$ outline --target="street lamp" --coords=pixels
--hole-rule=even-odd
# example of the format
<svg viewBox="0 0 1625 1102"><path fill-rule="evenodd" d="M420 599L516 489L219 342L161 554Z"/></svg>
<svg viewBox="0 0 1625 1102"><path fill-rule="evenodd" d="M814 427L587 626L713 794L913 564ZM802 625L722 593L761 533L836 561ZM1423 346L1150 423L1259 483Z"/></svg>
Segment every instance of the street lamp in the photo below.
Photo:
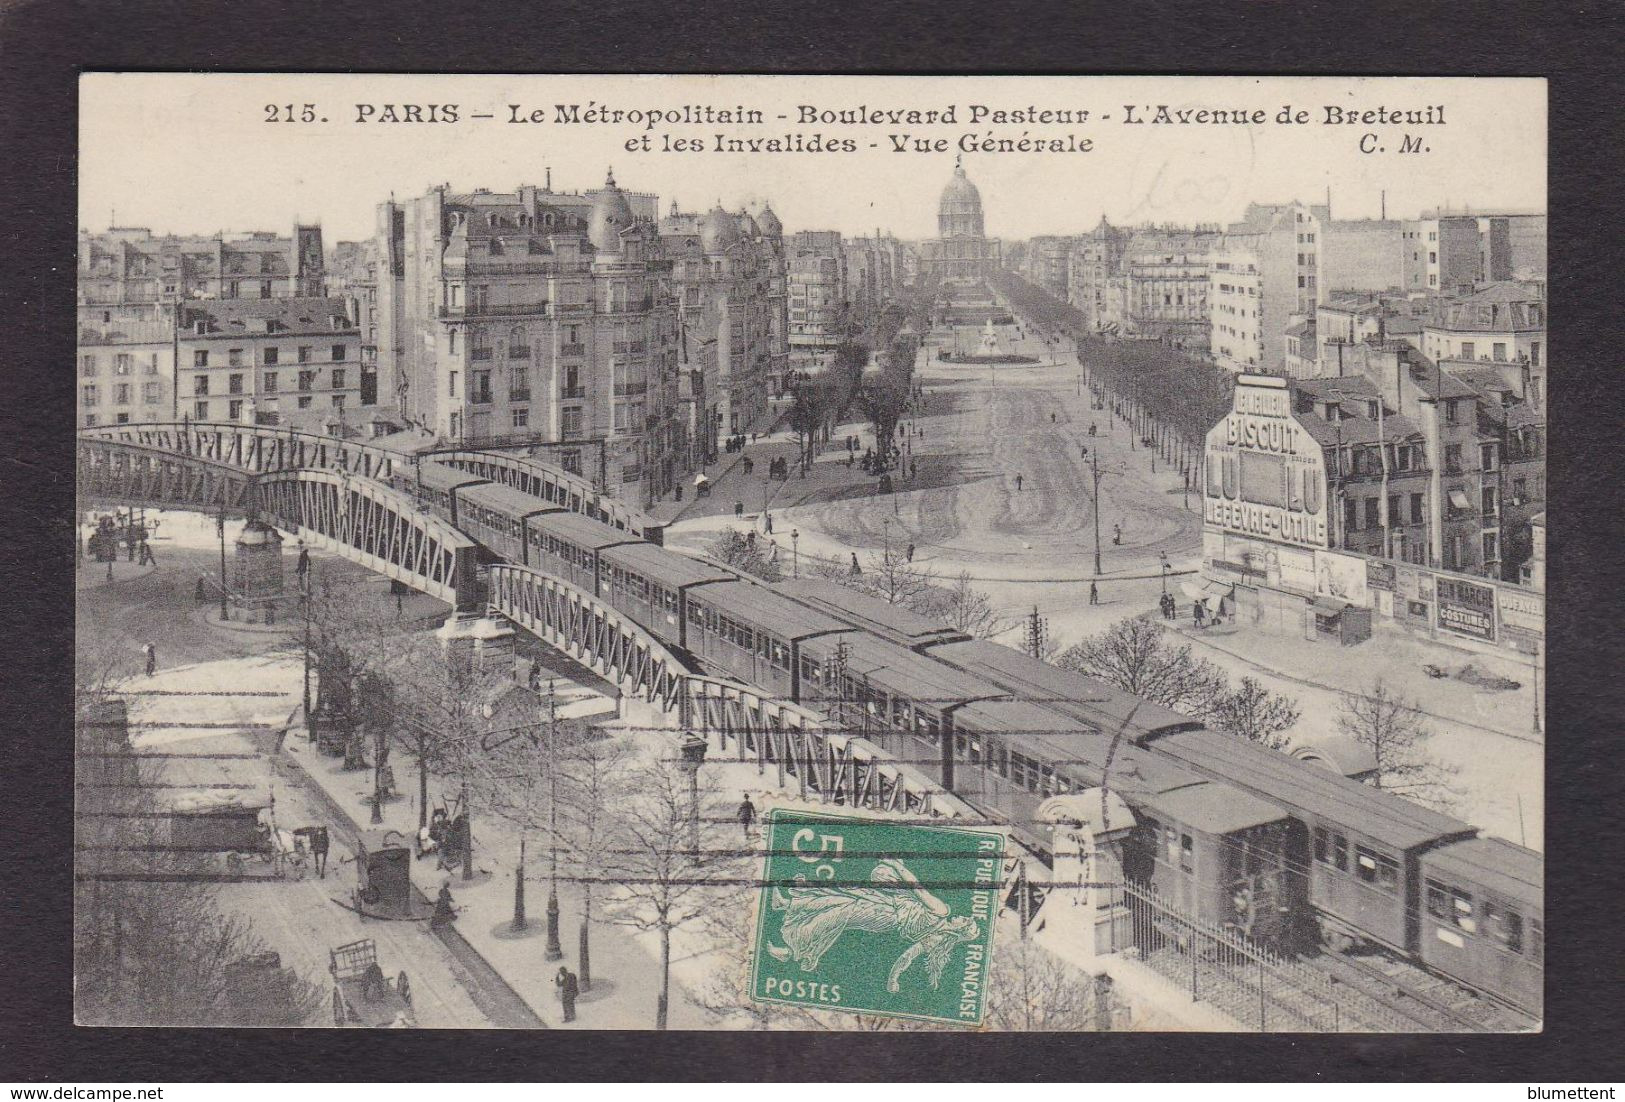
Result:
<svg viewBox="0 0 1625 1102"><path fill-rule="evenodd" d="M555 680L550 678L548 692L548 764L550 789L549 796L550 886L546 911L547 919L547 942L544 956L547 961L562 960L563 954L559 936L559 921L560 909L557 894L558 851L557 842L557 780L556 757L557 715Z"/></svg>
<svg viewBox="0 0 1625 1102"><path fill-rule="evenodd" d="M689 817L690 821L690 852L698 859L700 848L699 794L698 785L699 770L704 761L708 747L706 738L691 731L684 735L680 747L683 768L689 775L690 799Z"/></svg>
<svg viewBox="0 0 1625 1102"><path fill-rule="evenodd" d="M799 578L799 561L798 550L799 530L793 528L791 535L792 543L793 577Z"/></svg>
<svg viewBox="0 0 1625 1102"><path fill-rule="evenodd" d="M1165 597L1167 594L1167 580L1170 567L1166 552L1159 552L1161 575L1162 592Z"/></svg>
<svg viewBox="0 0 1625 1102"><path fill-rule="evenodd" d="M223 505L217 519L217 530L219 538L220 558L220 619L223 624L229 619L227 604L226 573L225 529L225 513Z"/></svg>

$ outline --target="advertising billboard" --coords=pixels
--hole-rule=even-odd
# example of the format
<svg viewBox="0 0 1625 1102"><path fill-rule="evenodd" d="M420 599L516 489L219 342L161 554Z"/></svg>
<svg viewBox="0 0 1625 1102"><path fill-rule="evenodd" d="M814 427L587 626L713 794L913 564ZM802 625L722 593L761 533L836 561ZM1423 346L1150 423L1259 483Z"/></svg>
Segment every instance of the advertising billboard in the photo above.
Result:
<svg viewBox="0 0 1625 1102"><path fill-rule="evenodd" d="M1493 642L1496 636L1495 590L1492 586L1475 583L1460 578L1437 575L1435 581L1437 596L1437 623L1440 628L1465 636Z"/></svg>
<svg viewBox="0 0 1625 1102"><path fill-rule="evenodd" d="M1324 454L1321 448L1292 415L1290 393L1285 380L1273 376L1239 376L1230 413L1207 434L1204 462L1204 521L1207 528L1305 548L1329 548Z"/></svg>

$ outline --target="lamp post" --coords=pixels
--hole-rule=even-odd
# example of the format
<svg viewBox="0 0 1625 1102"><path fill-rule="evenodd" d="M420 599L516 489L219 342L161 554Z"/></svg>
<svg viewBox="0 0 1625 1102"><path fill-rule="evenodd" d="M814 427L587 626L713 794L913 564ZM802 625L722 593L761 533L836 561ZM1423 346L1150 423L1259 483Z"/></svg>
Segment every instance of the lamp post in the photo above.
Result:
<svg viewBox="0 0 1625 1102"><path fill-rule="evenodd" d="M1167 582L1170 566L1166 552L1159 552L1161 576L1162 595L1166 596L1167 592Z"/></svg>
<svg viewBox="0 0 1625 1102"><path fill-rule="evenodd" d="M223 624L228 620L226 568L225 533L225 513L223 505L217 519L217 531L219 539L220 559L220 618Z"/></svg>
<svg viewBox="0 0 1625 1102"><path fill-rule="evenodd" d="M704 761L709 744L704 737L692 732L684 734L680 747L683 767L689 776L690 799L689 816L691 853L697 860L700 852L700 829L698 780L699 770Z"/></svg>
<svg viewBox="0 0 1625 1102"><path fill-rule="evenodd" d="M799 530L793 528L791 533L792 545L793 577L799 578L799 559L798 552Z"/></svg>
<svg viewBox="0 0 1625 1102"><path fill-rule="evenodd" d="M550 872L549 896L546 909L547 923L547 941L544 957L550 962L562 959L563 953L559 935L559 921L560 909L557 894L558 851L557 842L557 781L556 758L557 713L555 680L550 678L548 690L548 732L549 810Z"/></svg>
<svg viewBox="0 0 1625 1102"><path fill-rule="evenodd" d="M1090 455L1093 492L1094 573L1097 577L1101 575L1100 520L1100 503L1099 492L1100 476L1098 468L1098 452L1092 452L1084 445L1084 451Z"/></svg>
<svg viewBox="0 0 1625 1102"><path fill-rule="evenodd" d="M301 539L299 556L296 572L300 578L303 619L303 664L302 693L307 732L314 735L314 727L311 715L310 673L311 669L311 605L310 572L308 552Z"/></svg>

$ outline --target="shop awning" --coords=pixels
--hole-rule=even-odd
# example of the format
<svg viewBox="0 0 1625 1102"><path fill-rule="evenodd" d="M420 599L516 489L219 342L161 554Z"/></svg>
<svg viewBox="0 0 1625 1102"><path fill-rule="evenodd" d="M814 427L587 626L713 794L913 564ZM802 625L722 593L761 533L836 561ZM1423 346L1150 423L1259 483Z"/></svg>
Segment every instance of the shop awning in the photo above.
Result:
<svg viewBox="0 0 1625 1102"><path fill-rule="evenodd" d="M1464 491L1460 489L1453 488L1448 491L1448 498L1453 508L1465 511L1470 509L1470 503Z"/></svg>

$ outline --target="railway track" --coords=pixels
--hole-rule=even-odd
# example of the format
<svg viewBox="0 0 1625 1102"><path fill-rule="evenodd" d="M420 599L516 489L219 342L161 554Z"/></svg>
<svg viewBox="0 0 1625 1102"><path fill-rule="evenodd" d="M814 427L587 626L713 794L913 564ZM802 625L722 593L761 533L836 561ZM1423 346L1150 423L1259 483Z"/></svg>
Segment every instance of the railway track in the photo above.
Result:
<svg viewBox="0 0 1625 1102"><path fill-rule="evenodd" d="M1360 997L1344 1000L1346 1021L1374 1031L1387 1032L1499 1033L1532 1031L1539 1023L1525 1014L1400 959L1382 954L1359 956L1325 953L1305 962L1327 973L1344 994L1356 994Z"/></svg>

